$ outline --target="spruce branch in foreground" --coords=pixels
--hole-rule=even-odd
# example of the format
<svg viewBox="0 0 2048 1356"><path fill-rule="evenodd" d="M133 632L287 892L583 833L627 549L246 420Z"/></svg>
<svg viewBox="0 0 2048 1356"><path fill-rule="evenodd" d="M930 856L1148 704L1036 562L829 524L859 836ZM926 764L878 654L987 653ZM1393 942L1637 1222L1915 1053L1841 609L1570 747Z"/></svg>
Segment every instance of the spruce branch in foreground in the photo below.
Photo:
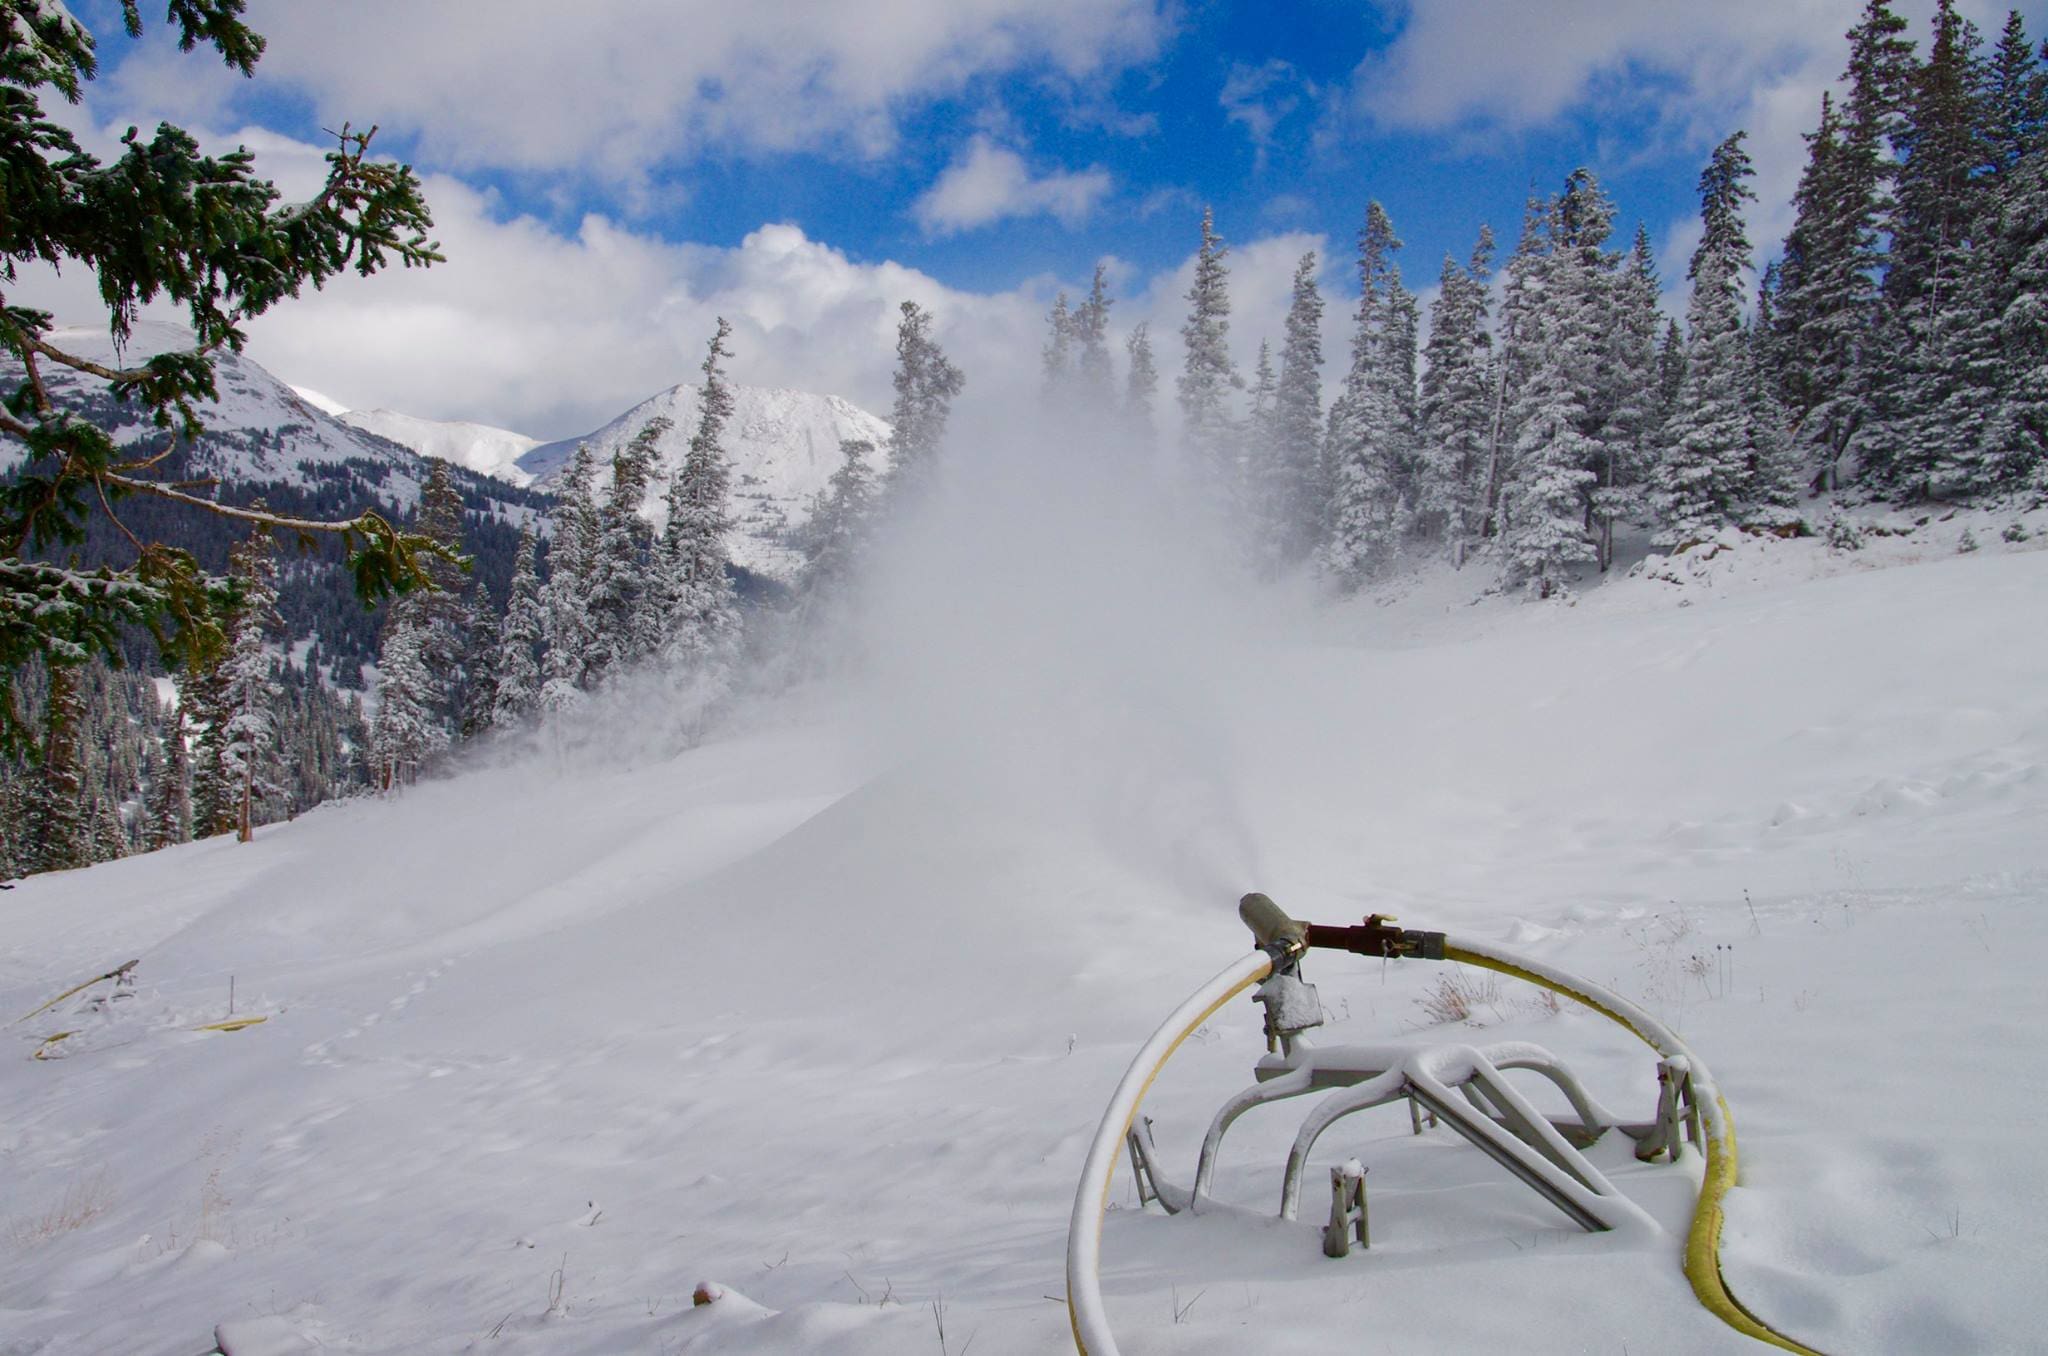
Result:
<svg viewBox="0 0 2048 1356"><path fill-rule="evenodd" d="M165 123L146 139L132 127L111 163L89 153L41 107L49 92L73 103L98 70L93 36L61 8L32 0L0 0L0 355L12 361L0 381L0 444L17 464L0 488L0 750L32 752L15 685L32 661L71 667L98 653L118 662L117 636L131 624L152 630L169 664L222 647L219 588L185 551L143 539L122 521L117 506L130 495L153 495L311 539L338 537L348 551L356 590L366 602L431 584L422 566L442 549L371 511L336 520L297 519L223 505L153 474L175 442L203 434L199 407L216 399L215 354L242 349L246 322L346 271L369 276L396 261L409 268L441 261L419 181L410 168L369 158L374 131L339 130L323 188L308 202L281 205L276 186L256 176L250 151L204 155L192 135ZM144 306L167 301L180 307L194 346L129 364L102 362L59 342L52 315L6 300L22 264L82 268L94 277L118 356ZM250 75L264 41L240 21L241 0L175 0L168 13L185 51L205 41L234 69ZM78 401L105 393L168 435L163 450L138 456L81 416ZM87 571L71 561L91 518L104 513L134 550L127 565ZM124 25L132 37L142 30L136 3L123 0Z"/></svg>

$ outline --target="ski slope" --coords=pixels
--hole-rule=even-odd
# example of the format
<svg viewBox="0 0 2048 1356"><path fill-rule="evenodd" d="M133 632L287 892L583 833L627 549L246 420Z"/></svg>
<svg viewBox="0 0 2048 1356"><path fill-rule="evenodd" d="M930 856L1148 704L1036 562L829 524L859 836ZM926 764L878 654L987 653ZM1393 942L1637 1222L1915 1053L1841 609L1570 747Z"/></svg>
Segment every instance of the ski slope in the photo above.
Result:
<svg viewBox="0 0 2048 1356"><path fill-rule="evenodd" d="M1813 542L1741 542L1681 580L1656 563L1559 608L1472 598L1472 579L1432 573L1330 615L1278 593L1231 600L1179 591L1181 564L1111 532L1062 580L998 583L1028 527L966 526L944 544L957 569L902 576L873 617L870 674L750 704L710 743L675 757L514 750L391 800L331 804L242 846L218 840L20 884L0 900L0 1021L136 956L136 995L93 1012L74 1001L6 1030L0 1058L0 1353L197 1356L218 1326L263 1353L1054 1353L1070 1349L1060 1269L1073 1183L1100 1109L1141 1039L1196 985L1245 948L1235 897L1262 888L1302 918L1344 923L1372 910L1493 940L1622 991L1672 1023L1714 1065L1742 1136L1743 1185L1730 1196L1723 1265L1734 1292L1777 1326L1831 1353L2038 1349L2048 1170L2038 1149L2048 923L2048 515L2033 513L2034 540L1954 554L1955 523L1928 523L1850 557ZM1583 1234L1444 1130L1416 1138L1395 1108L1339 1124L1309 1174L1355 1153L1369 1165L1374 1248L1327 1260L1313 1204L1298 1225L1271 1218L1301 1101L1249 1115L1228 1142L1216 1190L1239 1209L1174 1219L1141 1210L1123 1171L1105 1234L1104 1290L1125 1353L1740 1351L1754 1348L1694 1304L1677 1260L1694 1181L1605 1150L1601 1163L1670 1233L1646 1239ZM1610 1024L1506 985L1474 989L1459 1040L1531 1039L1560 1053L1605 1103L1646 1116L1655 1093L1651 1060ZM1259 1054L1258 1009L1240 1001L1184 1047L1146 1103L1169 1165L1189 1177L1202 1127ZM1331 1043L1418 1035L1443 969L1313 955ZM190 1029L222 1019L268 1018L232 1035Z"/></svg>

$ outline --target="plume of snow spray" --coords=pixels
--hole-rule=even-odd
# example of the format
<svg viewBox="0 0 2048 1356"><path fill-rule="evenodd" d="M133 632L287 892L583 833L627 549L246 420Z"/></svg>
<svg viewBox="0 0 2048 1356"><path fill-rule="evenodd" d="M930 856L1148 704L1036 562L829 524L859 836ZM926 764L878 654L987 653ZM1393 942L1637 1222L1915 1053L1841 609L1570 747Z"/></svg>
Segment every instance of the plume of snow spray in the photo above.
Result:
<svg viewBox="0 0 2048 1356"><path fill-rule="evenodd" d="M865 619L879 709L886 732L913 756L943 758L1004 812L1077 821L1107 849L1202 901L1233 900L1256 879L1257 860L1234 794L1233 757L1217 707L1239 667L1256 661L1258 641L1239 568L1240 538L1209 515L1189 510L1129 448L1066 433L1051 437L992 420L956 435L946 478L931 501L890 528Z"/></svg>

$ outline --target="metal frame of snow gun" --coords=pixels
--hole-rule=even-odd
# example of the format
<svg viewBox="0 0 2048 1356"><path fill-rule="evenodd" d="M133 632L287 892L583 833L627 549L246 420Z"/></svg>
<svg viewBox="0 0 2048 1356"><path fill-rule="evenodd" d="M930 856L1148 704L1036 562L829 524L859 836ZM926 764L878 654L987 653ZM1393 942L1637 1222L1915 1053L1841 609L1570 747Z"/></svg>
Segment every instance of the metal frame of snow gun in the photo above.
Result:
<svg viewBox="0 0 2048 1356"><path fill-rule="evenodd" d="M1655 1225L1579 1155L1573 1141L1617 1126L1636 1139L1638 1158L1679 1157L1688 1138L1705 1157L1702 1188L1683 1250L1683 1268L1698 1301L1733 1329L1773 1347L1810 1356L1821 1353L1770 1326L1729 1292L1718 1263L1723 1197L1737 1180L1733 1119L1707 1067L1676 1034L1644 1009L1600 986L1482 942L1394 925L1394 920L1374 914L1357 926L1327 926L1296 921L1264 894L1248 894L1240 901L1240 914L1258 948L1212 978L1172 1013L1140 1050L1120 1082L1090 1144L1070 1220L1067 1260L1067 1301L1076 1348L1085 1356L1114 1356L1118 1350L1104 1308L1099 1279L1101 1228L1116 1160L1127 1149L1143 1200L1157 1199L1170 1212L1195 1207L1206 1194L1216 1151L1231 1121L1254 1104L1336 1087L1305 1123L1291 1151L1281 1213L1293 1218L1307 1151L1326 1127L1345 1114L1404 1098L1455 1129L1587 1228ZM1651 1123L1625 1126L1596 1106L1552 1055L1528 1044L1424 1049L1413 1044L1320 1051L1297 1039L1314 996L1295 971L1310 948L1337 949L1374 957L1453 961L1503 973L1580 1002L1628 1029L1659 1054L1659 1104ZM1230 1101L1212 1122L1193 1191L1176 1188L1159 1174L1148 1125L1137 1117L1146 1090L1175 1049L1229 1000L1262 982L1270 1052L1255 1071L1261 1082ZM1349 1229L1364 1235L1362 1174L1353 1161L1334 1171L1332 1220L1324 1250L1341 1255ZM1536 1068L1566 1093L1578 1120L1547 1120L1499 1077L1502 1068Z"/></svg>

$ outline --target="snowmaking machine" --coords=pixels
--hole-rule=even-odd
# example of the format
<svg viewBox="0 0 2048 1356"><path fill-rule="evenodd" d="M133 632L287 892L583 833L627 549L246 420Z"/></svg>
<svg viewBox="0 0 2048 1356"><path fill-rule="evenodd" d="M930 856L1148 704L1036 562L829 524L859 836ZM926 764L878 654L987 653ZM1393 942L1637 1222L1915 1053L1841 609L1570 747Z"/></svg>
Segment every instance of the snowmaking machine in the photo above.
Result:
<svg viewBox="0 0 2048 1356"><path fill-rule="evenodd" d="M1288 1151L1279 1206L1282 1219L1298 1219L1309 1153L1335 1122L1368 1109L1405 1102L1417 1133L1427 1123L1448 1127L1586 1231L1661 1230L1651 1217L1613 1185L1583 1152L1611 1132L1628 1138L1639 1161L1679 1163L1689 1153L1703 1159L1700 1194L1683 1249L1683 1268L1700 1303L1738 1332L1785 1351L1819 1354L1770 1326L1729 1293L1718 1260L1723 1198L1736 1181L1736 1145L1731 1116L1706 1065L1670 1028L1639 1006L1600 986L1490 944L1437 932L1398 927L1393 919L1373 914L1357 925L1323 925L1296 921L1264 894L1252 893L1238 907L1256 946L1193 993L1143 1044L1114 1093L1088 1150L1070 1221L1067 1256L1067 1300L1076 1348L1086 1356L1114 1356L1117 1347L1106 1316L1099 1278L1102 1222L1115 1165L1127 1156L1143 1207L1156 1202L1168 1214L1199 1213L1211 1194L1221 1144L1234 1122L1254 1107L1320 1093ZM1318 1046L1306 1033L1323 1023L1323 1005L1299 968L1311 949L1337 950L1377 959L1459 963L1505 974L1589 1007L1640 1037L1657 1055L1658 1102L1648 1120L1628 1121L1596 1103L1560 1058L1523 1040L1476 1045L1427 1039L1340 1046ZM1170 1180L1140 1107L1148 1087L1176 1048L1230 1000L1256 985L1254 1000L1265 1008L1266 1053L1253 1065L1253 1082L1218 1109L1203 1139L1191 1187ZM1322 1251L1335 1258L1370 1243L1364 1168L1353 1158L1330 1168L1330 1211ZM1551 1083L1571 1110L1569 1115L1546 1114L1503 1075L1519 1069Z"/></svg>

